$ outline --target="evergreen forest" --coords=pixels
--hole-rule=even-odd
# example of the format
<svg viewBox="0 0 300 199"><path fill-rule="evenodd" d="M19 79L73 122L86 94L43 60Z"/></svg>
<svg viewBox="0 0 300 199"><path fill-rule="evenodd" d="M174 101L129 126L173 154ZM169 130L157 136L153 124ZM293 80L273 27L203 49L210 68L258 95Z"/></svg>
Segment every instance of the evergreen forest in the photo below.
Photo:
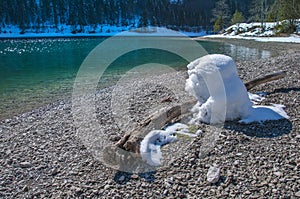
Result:
<svg viewBox="0 0 300 199"><path fill-rule="evenodd" d="M161 26L171 28L177 30L187 30L191 28L198 28L202 30L210 30L219 31L228 26L234 23L259 21L260 22L268 21L289 20L293 25L293 20L300 18L300 0L0 0L0 27L4 27L8 25L16 25L25 30L29 28L38 30L46 26L58 27L61 25L69 25L75 27L83 27L88 25L95 28L100 25L107 24L105 25L126 26L132 27Z"/></svg>

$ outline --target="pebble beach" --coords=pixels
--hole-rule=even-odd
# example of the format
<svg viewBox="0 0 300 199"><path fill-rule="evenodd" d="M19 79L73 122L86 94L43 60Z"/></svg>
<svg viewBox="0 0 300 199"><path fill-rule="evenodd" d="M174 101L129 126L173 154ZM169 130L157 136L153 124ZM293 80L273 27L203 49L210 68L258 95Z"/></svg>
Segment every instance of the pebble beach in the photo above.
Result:
<svg viewBox="0 0 300 199"><path fill-rule="evenodd" d="M0 121L0 198L177 198L300 198L300 68L300 44L261 43L252 41L246 45L275 50L277 54L272 57L264 59L237 62L239 75L244 82L248 81L259 76L283 70L287 72L287 76L283 79L258 86L251 90L252 93L263 92L265 99L261 104L268 105L272 103L285 105L285 110L291 118L275 121L268 121L264 123L241 124L236 121L226 122L222 127L218 127L202 124L196 128L202 129L202 134L195 138L185 140L186 145L182 152L162 166L153 171L145 173L129 173L116 170L106 165L90 153L88 149L76 135L76 129L72 112L72 99L68 98ZM113 145L124 133L124 129L131 129L131 124L141 121L154 111L186 100L179 97L169 89L157 83L168 80L169 85L173 78L175 86L177 76L186 77L186 71L179 71L158 76L151 83L140 86L124 105L124 109L128 110L124 116L128 122L127 126L122 127L116 123L114 112L111 107L112 93L117 88L111 87L99 90L96 95L96 115L103 129ZM207 173L213 165L219 169L220 174L216 183L207 182ZM168 149L181 151L181 143L166 145L166 154ZM214 135L213 141L209 141L210 135ZM235 40L225 42L241 42Z"/></svg>

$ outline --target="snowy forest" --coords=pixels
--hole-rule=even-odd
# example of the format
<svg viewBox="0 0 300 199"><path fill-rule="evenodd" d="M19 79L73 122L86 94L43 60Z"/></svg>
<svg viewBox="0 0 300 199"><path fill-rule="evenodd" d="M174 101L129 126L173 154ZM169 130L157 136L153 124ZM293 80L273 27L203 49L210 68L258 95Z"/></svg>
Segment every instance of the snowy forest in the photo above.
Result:
<svg viewBox="0 0 300 199"><path fill-rule="evenodd" d="M84 26L89 26L92 31L103 25L111 25L123 27L130 27L161 26L177 30L194 31L207 30L205 31L213 30L218 31L233 23L260 21L276 21L286 19L293 19L300 18L300 0L208 0L109 0L0 0L0 33L6 27L12 25L17 26L23 31L30 29L40 33L47 27L55 28L59 32L63 24L70 26L75 33L84 31Z"/></svg>

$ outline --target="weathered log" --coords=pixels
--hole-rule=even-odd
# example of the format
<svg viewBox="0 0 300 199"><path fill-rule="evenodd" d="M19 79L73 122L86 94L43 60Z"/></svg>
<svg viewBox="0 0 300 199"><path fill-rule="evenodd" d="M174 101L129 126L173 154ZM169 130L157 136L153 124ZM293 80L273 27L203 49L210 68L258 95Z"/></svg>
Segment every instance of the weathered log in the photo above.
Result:
<svg viewBox="0 0 300 199"><path fill-rule="evenodd" d="M148 117L143 121L132 131L126 132L122 139L118 141L116 145L124 150L136 153L140 153L139 152L140 143L147 134L152 130L156 129L160 129L167 125L169 123L178 121L182 115L186 114L196 103L196 102L195 98L189 101L182 104L177 104L170 107L167 107L162 109L157 112L154 113Z"/></svg>
<svg viewBox="0 0 300 199"><path fill-rule="evenodd" d="M116 143L116 146L120 148L130 152L139 153L139 149L140 143L143 139L151 130L156 129L161 129L165 126L178 118L182 115L187 113L196 103L195 98L189 101L182 104L177 104L170 107L165 108L151 115L137 126L134 130L127 132L120 141ZM248 91L257 86L265 83L283 78L286 76L286 71L281 71L283 72L278 72L260 77L245 83L245 85Z"/></svg>
<svg viewBox="0 0 300 199"><path fill-rule="evenodd" d="M260 77L257 78L250 81L246 83L245 84L246 87L248 91L257 86L268 82L281 79L285 77L286 75L286 71L283 71L279 72L267 75Z"/></svg>

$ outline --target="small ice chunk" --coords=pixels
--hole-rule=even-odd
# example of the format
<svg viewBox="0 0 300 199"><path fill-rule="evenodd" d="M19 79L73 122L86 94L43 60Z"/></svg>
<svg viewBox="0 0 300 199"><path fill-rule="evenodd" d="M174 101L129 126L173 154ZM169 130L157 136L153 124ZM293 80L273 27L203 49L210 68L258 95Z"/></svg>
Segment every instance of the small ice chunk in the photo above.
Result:
<svg viewBox="0 0 300 199"><path fill-rule="evenodd" d="M182 132L188 132L188 126L184 124L180 123L175 123L166 127L165 131L172 133L173 131L173 133L177 132L175 133Z"/></svg>
<svg viewBox="0 0 300 199"><path fill-rule="evenodd" d="M165 130L154 130L149 133L145 137L142 141L140 147L140 153L142 157L142 159L152 166L157 166L161 165L162 154L161 149L162 146L173 142L177 140L177 136L175 135L180 134L187 135L191 137L195 137L198 135L190 133L189 134L188 126L184 124L180 123L176 123L166 127Z"/></svg>
<svg viewBox="0 0 300 199"><path fill-rule="evenodd" d="M262 102L265 98L260 95L256 94L253 94L248 92L248 95L250 100L255 103L258 102Z"/></svg>
<svg viewBox="0 0 300 199"><path fill-rule="evenodd" d="M196 131L198 132L194 133L198 136L200 136L203 132L203 131L199 129L199 130Z"/></svg>
<svg viewBox="0 0 300 199"><path fill-rule="evenodd" d="M147 134L146 136L141 143L140 148L140 153L142 157L142 159L152 166L157 166L161 165L161 160L162 156L161 147L162 146L166 144L171 143L177 140L177 138L176 134L168 131L162 130L154 130Z"/></svg>

